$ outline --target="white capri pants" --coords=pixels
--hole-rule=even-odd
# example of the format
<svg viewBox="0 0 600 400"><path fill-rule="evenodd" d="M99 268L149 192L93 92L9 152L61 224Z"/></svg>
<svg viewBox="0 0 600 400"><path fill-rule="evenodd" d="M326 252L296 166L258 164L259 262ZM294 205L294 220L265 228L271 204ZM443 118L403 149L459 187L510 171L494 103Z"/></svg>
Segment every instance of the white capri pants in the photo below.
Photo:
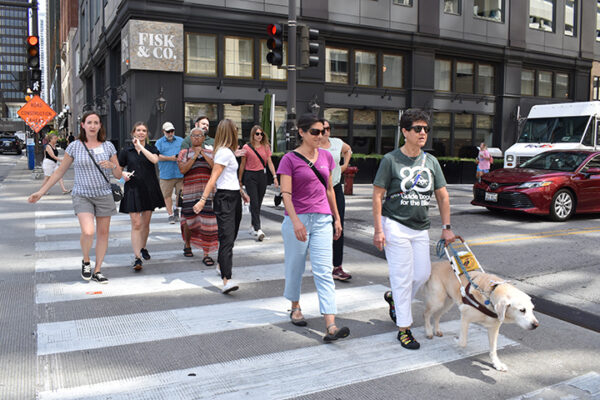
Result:
<svg viewBox="0 0 600 400"><path fill-rule="evenodd" d="M401 327L410 327L413 322L411 304L421 286L428 280L431 272L431 265L429 243L429 235L427 230L420 231L411 229L387 217L382 217L382 225L385 238L385 253L389 268L389 275L396 314L396 326Z"/></svg>

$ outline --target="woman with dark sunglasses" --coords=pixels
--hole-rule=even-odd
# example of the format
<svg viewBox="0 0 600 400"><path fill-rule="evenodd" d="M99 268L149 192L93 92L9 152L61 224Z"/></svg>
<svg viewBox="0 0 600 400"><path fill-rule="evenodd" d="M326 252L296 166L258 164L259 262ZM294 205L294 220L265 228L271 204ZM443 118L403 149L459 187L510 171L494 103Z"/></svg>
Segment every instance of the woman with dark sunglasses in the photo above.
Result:
<svg viewBox="0 0 600 400"><path fill-rule="evenodd" d="M282 233L284 244L285 283L284 296L291 301L290 320L295 325L306 327L307 323L302 314L299 302L301 291L302 277L305 269L306 257L309 251L313 277L318 295L320 312L325 317L326 333L322 340L328 342L347 337L350 332L347 327L337 328L334 317L337 312L335 297L335 287L332 275L332 240L340 237L342 229L336 204L331 174L335 166L333 158L328 151L319 148L324 135L323 124L310 113L300 117L298 124L301 145L292 152L287 153L282 159L277 170L281 177L281 191L285 208L285 216L282 225Z"/></svg>
<svg viewBox="0 0 600 400"><path fill-rule="evenodd" d="M344 193L341 182L341 176L348 167L352 154L351 147L340 139L330 136L331 132L331 126L328 120L322 119L324 130L323 138L320 147L329 151L334 159L335 167L332 173L332 181L334 188L337 207L340 215L340 220L343 228L345 209L345 200ZM333 242L333 276L334 280L346 281L352 278L350 274L344 271L342 267L343 259L343 229L341 236ZM340 161L343 157L343 165L340 165Z"/></svg>
<svg viewBox="0 0 600 400"><path fill-rule="evenodd" d="M447 243L454 241L455 237L450 226L450 204L444 176L438 161L435 157L422 151L422 147L426 144L429 130L429 114L419 109L409 109L403 113L400 122L401 129L406 143L400 148L386 154L382 159L373 184L374 245L380 250L385 250L392 291L384 293L384 299L390 304L390 315L398 327L398 339L404 348L415 350L421 346L409 330L413 321L411 309L411 303L420 287L427 281L431 272L431 267L428 230L430 226L428 211L431 199L434 194L436 198L441 217L442 228L441 237Z"/></svg>
<svg viewBox="0 0 600 400"><path fill-rule="evenodd" d="M245 186L246 191L250 198L250 203L251 221L250 234L255 237L258 241L262 241L265 237L264 233L261 229L260 212L267 185L267 167L272 174L275 187L279 187L278 179L275 170L271 157L271 151L268 139L261 126L255 125L251 130L249 143L244 145L242 149L244 154L241 158L239 173L239 178L240 186Z"/></svg>

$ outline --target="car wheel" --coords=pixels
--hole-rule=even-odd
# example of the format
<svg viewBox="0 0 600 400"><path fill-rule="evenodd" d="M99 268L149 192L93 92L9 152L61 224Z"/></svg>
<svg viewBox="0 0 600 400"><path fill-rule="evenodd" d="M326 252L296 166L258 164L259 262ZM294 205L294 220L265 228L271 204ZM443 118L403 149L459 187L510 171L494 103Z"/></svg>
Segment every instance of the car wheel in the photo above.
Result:
<svg viewBox="0 0 600 400"><path fill-rule="evenodd" d="M575 212L575 197L569 190L565 189L560 189L554 196L550 206L550 217L555 221L565 221L569 219Z"/></svg>

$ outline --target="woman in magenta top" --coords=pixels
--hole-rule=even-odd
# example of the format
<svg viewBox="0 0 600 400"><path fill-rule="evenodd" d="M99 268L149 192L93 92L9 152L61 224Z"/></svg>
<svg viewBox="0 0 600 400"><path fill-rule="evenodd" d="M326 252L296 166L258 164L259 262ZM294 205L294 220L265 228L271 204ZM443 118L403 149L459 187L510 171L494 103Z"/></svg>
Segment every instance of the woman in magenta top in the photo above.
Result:
<svg viewBox="0 0 600 400"><path fill-rule="evenodd" d="M291 301L291 310L290 317L292 324L305 327L307 323L302 314L299 302L302 278L305 268L306 257L309 251L312 271L319 300L320 311L324 317L326 325L326 334L323 339L327 342L346 337L351 333L347 327L337 328L335 321L337 310L335 300L335 289L332 273L332 238L337 239L341 234L342 227L336 204L331 174L335 166L332 155L327 151L319 148L324 132L322 123L311 114L305 114L298 121L299 134L303 143L294 151L287 153L280 162L277 173L281 175L281 191L285 208L285 215L282 228L285 256L285 283L284 296ZM314 165L316 172L310 167L307 160Z"/></svg>
<svg viewBox="0 0 600 400"><path fill-rule="evenodd" d="M258 241L262 241L265 235L261 228L260 211L267 185L267 167L273 175L275 187L279 186L273 163L271 159L271 151L268 139L261 126L255 125L251 130L249 143L243 146L244 155L242 156L239 171L239 178L240 186L245 186L247 194L250 196L250 201L251 223L250 234L256 237Z"/></svg>

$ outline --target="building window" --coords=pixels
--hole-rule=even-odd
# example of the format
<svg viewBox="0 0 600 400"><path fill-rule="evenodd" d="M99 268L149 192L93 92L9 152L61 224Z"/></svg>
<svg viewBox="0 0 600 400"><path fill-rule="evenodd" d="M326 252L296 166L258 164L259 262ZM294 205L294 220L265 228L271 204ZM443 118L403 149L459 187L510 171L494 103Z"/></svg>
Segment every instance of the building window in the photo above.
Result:
<svg viewBox="0 0 600 400"><path fill-rule="evenodd" d="M266 57L270 50L267 47L266 40L261 40L260 43L260 50L261 48L260 57L261 62L260 67L260 79L277 80L287 80L287 71L285 68L281 68L281 69L276 66L270 64L266 61ZM284 42L283 47L283 60L287 60L287 42Z"/></svg>
<svg viewBox="0 0 600 400"><path fill-rule="evenodd" d="M329 108L324 110L324 118L328 120L332 129L330 135L334 137L338 137L347 142L348 140L349 131L348 127L349 111L348 109L340 108Z"/></svg>
<svg viewBox="0 0 600 400"><path fill-rule="evenodd" d="M209 136L214 137L216 130L218 119L217 104L205 103L190 103L186 102L184 106L184 117L186 125L185 129L187 133L194 127L194 124L197 118L201 116L206 116L210 120Z"/></svg>
<svg viewBox="0 0 600 400"><path fill-rule="evenodd" d="M460 61L456 63L456 82L455 91L459 93L473 93L474 85L474 64L470 62L460 62Z"/></svg>
<svg viewBox="0 0 600 400"><path fill-rule="evenodd" d="M577 34L576 29L576 18L577 14L576 1L574 0L566 0L565 7L565 27L564 34L567 36L574 36Z"/></svg>
<svg viewBox="0 0 600 400"><path fill-rule="evenodd" d="M375 152L375 142L377 131L376 110L359 110L355 109L353 112L353 129L352 140L350 144L353 152L358 153L369 154Z"/></svg>
<svg viewBox="0 0 600 400"><path fill-rule="evenodd" d="M529 9L529 28L552 32L554 31L554 6L555 0L530 0Z"/></svg>
<svg viewBox="0 0 600 400"><path fill-rule="evenodd" d="M451 63L449 60L445 60L435 59L435 68L434 87L436 91L445 91L449 92L451 89Z"/></svg>
<svg viewBox="0 0 600 400"><path fill-rule="evenodd" d="M254 118L254 105L241 105L223 104L224 118L230 119L235 123L238 130L238 140L244 142L249 140L249 135L252 127L255 123Z"/></svg>
<svg viewBox="0 0 600 400"><path fill-rule="evenodd" d="M396 145L395 140L398 130L399 122L399 112L396 110L392 111L382 111L381 120L382 127L381 132L381 153L384 154L389 152L395 149Z"/></svg>
<svg viewBox="0 0 600 400"><path fill-rule="evenodd" d="M384 54L383 57L383 64L382 68L383 74L383 86L391 88L403 88L403 56Z"/></svg>
<svg viewBox="0 0 600 400"><path fill-rule="evenodd" d="M377 86L377 55L375 52L355 51L355 84L362 86Z"/></svg>
<svg viewBox="0 0 600 400"><path fill-rule="evenodd" d="M493 116L487 115L475 115L475 124L476 122L475 131L475 145L478 146L483 142L489 147L493 146L492 145L493 133Z"/></svg>
<svg viewBox="0 0 600 400"><path fill-rule="evenodd" d="M461 13L461 5L460 0L444 0L444 13L460 15Z"/></svg>
<svg viewBox="0 0 600 400"><path fill-rule="evenodd" d="M253 76L253 40L248 38L230 37L225 37L225 76L231 77L252 78Z"/></svg>
<svg viewBox="0 0 600 400"><path fill-rule="evenodd" d="M543 97L552 97L552 73L547 71L539 71L537 77L537 86L538 90L537 95Z"/></svg>
<svg viewBox="0 0 600 400"><path fill-rule="evenodd" d="M454 114L455 122L453 142L453 156L464 156L469 153L472 146L472 137L473 115L469 114Z"/></svg>
<svg viewBox="0 0 600 400"><path fill-rule="evenodd" d="M433 118L433 129L430 135L432 139L432 146L435 156L437 157L450 155L450 143L451 121L451 113L434 113Z"/></svg>
<svg viewBox="0 0 600 400"><path fill-rule="evenodd" d="M535 72L531 70L521 70L521 96L534 96L535 92Z"/></svg>
<svg viewBox="0 0 600 400"><path fill-rule="evenodd" d="M503 8L503 0L474 0L473 13L475 17L486 19L498 22L502 22Z"/></svg>
<svg viewBox="0 0 600 400"><path fill-rule="evenodd" d="M569 99L569 75L564 73L555 73L555 97L558 98Z"/></svg>
<svg viewBox="0 0 600 400"><path fill-rule="evenodd" d="M597 11L596 22L597 20L596 27L596 41L600 41L600 0L598 0L597 5Z"/></svg>
<svg viewBox="0 0 600 400"><path fill-rule="evenodd" d="M592 98L592 100L600 100L600 76L594 76L593 79Z"/></svg>
<svg viewBox="0 0 600 400"><path fill-rule="evenodd" d="M412 0L393 0L393 4L397 5L408 6L412 6Z"/></svg>
<svg viewBox="0 0 600 400"><path fill-rule="evenodd" d="M326 47L326 82L335 83L348 84L348 50Z"/></svg>
<svg viewBox="0 0 600 400"><path fill-rule="evenodd" d="M202 35L190 33L186 33L186 73L193 74L211 76L217 76L217 67L216 57L217 53L216 40L216 36L212 35Z"/></svg>
<svg viewBox="0 0 600 400"><path fill-rule="evenodd" d="M478 65L478 85L477 83L478 88L477 92L480 94L488 94L490 95L494 93L494 67L491 65L483 64Z"/></svg>

